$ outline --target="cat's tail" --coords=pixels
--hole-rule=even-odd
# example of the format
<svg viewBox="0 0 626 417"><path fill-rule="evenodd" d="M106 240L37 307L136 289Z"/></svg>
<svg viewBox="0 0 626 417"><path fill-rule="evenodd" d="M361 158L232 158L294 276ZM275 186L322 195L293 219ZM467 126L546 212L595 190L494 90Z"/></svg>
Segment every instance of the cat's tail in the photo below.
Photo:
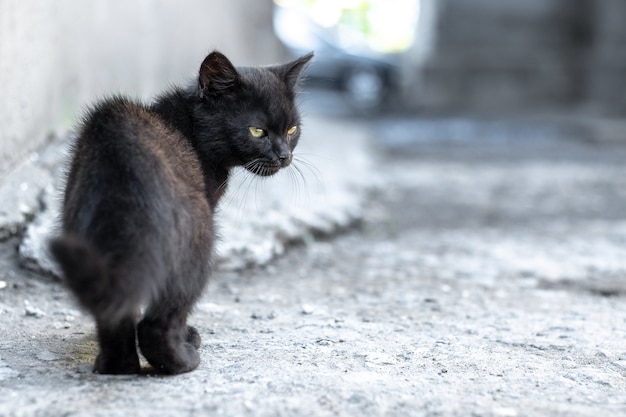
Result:
<svg viewBox="0 0 626 417"><path fill-rule="evenodd" d="M89 243L80 237L67 235L51 239L49 245L50 253L61 269L66 283L76 296L81 305L95 315L99 321L113 323L134 312L134 305L124 305L124 298L113 293L115 279L111 274L102 258Z"/></svg>

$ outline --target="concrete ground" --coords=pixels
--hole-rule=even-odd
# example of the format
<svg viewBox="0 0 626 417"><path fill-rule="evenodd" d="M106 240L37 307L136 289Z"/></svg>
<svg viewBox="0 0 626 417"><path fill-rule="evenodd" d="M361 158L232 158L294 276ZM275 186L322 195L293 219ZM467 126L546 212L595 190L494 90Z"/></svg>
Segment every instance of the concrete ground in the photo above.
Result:
<svg viewBox="0 0 626 417"><path fill-rule="evenodd" d="M103 376L90 373L96 350L92 320L77 309L63 287L53 279L20 267L15 247L23 241L19 236L7 237L0 247L0 416L332 416L621 416L626 414L626 169L626 142L586 142L565 128L539 123L462 120L430 121L391 118L373 123L313 120L305 139L313 145L305 152L321 172L311 171L294 187L287 203L246 184L233 189L252 200L248 210L238 199L230 201L230 214L224 214L224 235L257 230L254 246L224 236L223 260L191 319L203 337L200 369L181 376ZM275 242L269 253L257 248L265 241ZM249 212L264 212L250 224ZM228 260L240 253L247 261ZM270 256L253 257L255 250Z"/></svg>

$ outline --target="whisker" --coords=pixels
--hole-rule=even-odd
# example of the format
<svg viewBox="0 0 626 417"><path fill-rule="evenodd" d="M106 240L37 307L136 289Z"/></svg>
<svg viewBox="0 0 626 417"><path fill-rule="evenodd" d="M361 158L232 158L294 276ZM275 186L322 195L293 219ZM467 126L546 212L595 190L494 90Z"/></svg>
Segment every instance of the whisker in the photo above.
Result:
<svg viewBox="0 0 626 417"><path fill-rule="evenodd" d="M254 192L254 201L256 210L259 211L261 208L260 202L264 199L262 199L263 192L262 188L261 188L266 177L264 176L256 176L254 180L255 187ZM266 171L267 167L263 165L262 169ZM265 172L261 173L265 174Z"/></svg>
<svg viewBox="0 0 626 417"><path fill-rule="evenodd" d="M237 213L235 217L236 221L240 223L243 218L243 206L245 206L245 201L246 191L242 195L241 190L243 188L248 189L250 185L254 178L253 174L246 170L239 170L235 172L237 177L243 177L239 183L236 188L231 190L228 200L223 206L222 210L231 208L233 204L237 203Z"/></svg>
<svg viewBox="0 0 626 417"><path fill-rule="evenodd" d="M276 170L273 166L266 164L262 158L257 158L237 168L231 175L231 179L237 179L235 187L229 190L228 199L222 205L223 209L230 210L235 214L235 220L240 223L244 220L248 204L253 203L256 210L261 210L264 194L264 182L271 174L275 174ZM309 179L313 178L319 190L324 191L323 184L321 180L322 172L312 163L303 157L303 154L294 155L293 162L286 169L278 171L279 175L284 170L289 177L295 200L298 204L310 202ZM233 209L233 204L237 205L235 211ZM225 187L224 183L219 187Z"/></svg>
<svg viewBox="0 0 626 417"><path fill-rule="evenodd" d="M241 168L236 171L236 176L244 175L237 187L233 190L227 203L228 208L237 201L237 209L236 220L240 223L243 219L248 202L251 188L255 183L255 190L257 189L256 180L263 169L260 158L257 158L244 164ZM258 192L255 191L255 203L257 200Z"/></svg>
<svg viewBox="0 0 626 417"><path fill-rule="evenodd" d="M237 216L238 221L242 221L244 217L245 210L247 206L249 198L248 198L250 191L251 187L256 183L257 176L253 173L258 169L258 165L256 163L250 167L252 172L246 171L246 183L247 183L243 192L240 196L240 203L238 207Z"/></svg>
<svg viewBox="0 0 626 417"><path fill-rule="evenodd" d="M293 184L297 191L297 196L301 201L305 203L309 202L309 195L307 192L308 189L306 185L306 179L303 175L300 169L294 164L292 169L290 171L291 176Z"/></svg>
<svg viewBox="0 0 626 417"><path fill-rule="evenodd" d="M333 158L330 157L312 153L297 152L299 153L295 154L294 153L294 157L298 156L302 156L311 157L327 161L336 162L337 162L337 160Z"/></svg>
<svg viewBox="0 0 626 417"><path fill-rule="evenodd" d="M226 200L221 203L220 205L222 209L228 208L236 196L237 192L241 186L242 182L240 182L235 189L231 187L225 195ZM238 170L234 170L230 177L230 184L234 183L237 178L243 174ZM222 190L226 189L227 181L223 182L217 190Z"/></svg>
<svg viewBox="0 0 626 417"><path fill-rule="evenodd" d="M295 176L294 172L293 165L291 165L285 169L286 173L289 179L293 193L295 196L296 203L300 203L300 189L299 189L297 181L295 180Z"/></svg>
<svg viewBox="0 0 626 417"><path fill-rule="evenodd" d="M225 180L218 186L217 191L218 194L225 191L226 188L228 183L228 180Z"/></svg>
<svg viewBox="0 0 626 417"><path fill-rule="evenodd" d="M306 159L301 156L303 155L299 155L293 158L295 159L295 160L302 164L307 166L310 170L316 173L321 175L321 172L317 166L311 162Z"/></svg>
<svg viewBox="0 0 626 417"><path fill-rule="evenodd" d="M295 171L296 172L292 174L296 177L296 181L299 177L302 181L302 185L306 187L307 181L305 176L301 169L295 164L293 164L293 171Z"/></svg>
<svg viewBox="0 0 626 417"><path fill-rule="evenodd" d="M291 183L291 187L293 188L295 196L296 196L296 201L300 201L301 196L300 193L300 185L298 181L298 179L295 173L296 172L296 168L292 165L290 165L288 170L286 171L289 175L289 179Z"/></svg>
<svg viewBox="0 0 626 417"><path fill-rule="evenodd" d="M308 169L311 174L315 180L316 185L319 191L323 191L324 187L323 183L320 177L323 176L322 172L313 164L305 159L298 157L293 159L298 163L296 164L293 164L302 178L305 185L306 185L306 176L302 170L298 165L299 164Z"/></svg>

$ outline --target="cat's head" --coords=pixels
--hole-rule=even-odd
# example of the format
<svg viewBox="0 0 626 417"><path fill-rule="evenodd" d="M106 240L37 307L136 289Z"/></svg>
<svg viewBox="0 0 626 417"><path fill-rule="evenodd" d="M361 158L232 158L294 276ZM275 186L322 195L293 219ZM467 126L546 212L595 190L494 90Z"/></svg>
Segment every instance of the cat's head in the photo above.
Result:
<svg viewBox="0 0 626 417"><path fill-rule="evenodd" d="M213 52L205 58L200 68L198 80L198 94L202 107L211 117L205 121L214 125L205 127L215 136L220 134L219 138L212 137L212 146L218 145L219 149L211 149L219 152L223 162L230 166L242 166L251 172L261 176L268 176L274 174L291 163L293 151L297 144L301 133L300 118L295 99L300 74L314 55L311 53L286 64L262 67L236 67L220 52Z"/></svg>

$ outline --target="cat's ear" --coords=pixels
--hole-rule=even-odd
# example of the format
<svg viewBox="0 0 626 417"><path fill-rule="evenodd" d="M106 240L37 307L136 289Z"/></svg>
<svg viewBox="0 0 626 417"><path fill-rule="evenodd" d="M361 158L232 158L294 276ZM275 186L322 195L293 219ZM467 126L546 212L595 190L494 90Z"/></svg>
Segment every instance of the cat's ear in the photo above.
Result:
<svg viewBox="0 0 626 417"><path fill-rule="evenodd" d="M227 57L220 52L214 51L206 57L201 65L199 72L199 91L202 96L209 95L224 94L229 92L236 88L239 83L239 76L237 70Z"/></svg>
<svg viewBox="0 0 626 417"><path fill-rule="evenodd" d="M279 75L283 79L290 89L294 89L296 86L300 77L302 71L309 63L313 57L315 53L311 52L291 62L275 67L275 69Z"/></svg>

